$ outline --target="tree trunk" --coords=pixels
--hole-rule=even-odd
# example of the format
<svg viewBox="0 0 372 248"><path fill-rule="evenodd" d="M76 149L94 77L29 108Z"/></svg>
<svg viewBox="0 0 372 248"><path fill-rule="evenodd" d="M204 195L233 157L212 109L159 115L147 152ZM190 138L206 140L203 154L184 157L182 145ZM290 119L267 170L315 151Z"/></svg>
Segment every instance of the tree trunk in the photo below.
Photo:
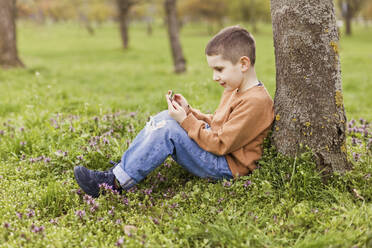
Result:
<svg viewBox="0 0 372 248"><path fill-rule="evenodd" d="M345 21L346 35L349 36L352 34L351 25L352 18L349 13L345 16Z"/></svg>
<svg viewBox="0 0 372 248"><path fill-rule="evenodd" d="M4 68L17 67L22 67L24 66L20 59L19 59L17 50L16 41L15 12L16 14L15 0L0 0L0 66Z"/></svg>
<svg viewBox="0 0 372 248"><path fill-rule="evenodd" d="M148 36L152 36L153 30L152 25L152 21L151 20L147 20L147 34Z"/></svg>
<svg viewBox="0 0 372 248"><path fill-rule="evenodd" d="M79 20L84 26L90 35L94 35L95 33L95 31L91 24L91 23L86 15L81 11L79 13Z"/></svg>
<svg viewBox="0 0 372 248"><path fill-rule="evenodd" d="M131 7L133 3L129 0L117 0L117 4L118 8L120 30L123 48L126 49L128 48L129 38L128 33L129 13L130 7Z"/></svg>
<svg viewBox="0 0 372 248"><path fill-rule="evenodd" d="M181 45L179 39L179 29L177 17L176 0L165 0L165 6L167 21L168 29L168 33L170 41L175 70L176 73L181 73L186 71L186 62L184 58Z"/></svg>
<svg viewBox="0 0 372 248"><path fill-rule="evenodd" d="M302 151L301 144L307 146L313 151L318 168L326 174L336 171L343 172L351 168L346 156L345 131L346 118L343 103L338 43L338 34L336 24L336 19L332 0L271 0L271 11L273 27L276 67L275 122L274 121L272 140L279 152L291 156L295 156Z"/></svg>

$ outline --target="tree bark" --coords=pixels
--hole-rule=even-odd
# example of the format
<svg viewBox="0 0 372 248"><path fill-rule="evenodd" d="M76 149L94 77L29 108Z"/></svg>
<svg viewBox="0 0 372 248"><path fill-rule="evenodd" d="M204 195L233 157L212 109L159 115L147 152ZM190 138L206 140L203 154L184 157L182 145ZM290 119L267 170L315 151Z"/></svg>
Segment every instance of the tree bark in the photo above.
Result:
<svg viewBox="0 0 372 248"><path fill-rule="evenodd" d="M25 65L21 61L18 56L16 41L16 28L15 24L16 2L15 0L0 0L0 66L4 68L17 67L22 67Z"/></svg>
<svg viewBox="0 0 372 248"><path fill-rule="evenodd" d="M177 73L181 73L186 71L186 61L183 55L182 48L179 39L179 29L177 17L176 0L165 0L165 8L167 21L168 31L169 38L171 47L173 60L174 64L174 71Z"/></svg>
<svg viewBox="0 0 372 248"><path fill-rule="evenodd" d="M133 2L129 0L117 0L118 14L119 14L118 19L119 19L120 31L122 42L123 48L126 49L128 48L129 40L128 32L129 20L129 12L130 8L133 4Z"/></svg>
<svg viewBox="0 0 372 248"><path fill-rule="evenodd" d="M347 158L345 139L346 119L343 102L338 43L339 39L336 24L336 19L332 0L271 0L271 8L276 64L276 78L275 111L276 117L274 122L272 140L279 152L287 155L294 156L303 151L301 144L308 147L313 151L318 168L326 174L333 172L343 172L351 168Z"/></svg>

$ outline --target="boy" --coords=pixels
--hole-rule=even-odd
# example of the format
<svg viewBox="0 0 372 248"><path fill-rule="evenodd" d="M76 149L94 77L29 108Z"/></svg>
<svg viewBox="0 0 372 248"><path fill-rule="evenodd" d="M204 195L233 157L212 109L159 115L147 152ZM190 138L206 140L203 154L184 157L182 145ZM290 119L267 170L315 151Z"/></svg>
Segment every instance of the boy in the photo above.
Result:
<svg viewBox="0 0 372 248"><path fill-rule="evenodd" d="M257 79L254 67L255 59L255 41L249 32L238 26L232 26L222 30L210 40L205 49L208 64L213 70L213 79L221 85L224 89L220 104L214 114L204 114L190 106L182 95L178 94L171 98L171 90L166 96L169 111L164 111L153 117L139 133L116 166L104 172L90 170L84 167L76 166L74 172L77 183L88 194L94 197L99 197L99 185L105 183L117 190L128 190L143 179L170 155L176 162L195 175L204 178L225 179L246 175L257 167L255 163L262 155L262 144L270 128L274 118L273 101L263 85Z"/></svg>

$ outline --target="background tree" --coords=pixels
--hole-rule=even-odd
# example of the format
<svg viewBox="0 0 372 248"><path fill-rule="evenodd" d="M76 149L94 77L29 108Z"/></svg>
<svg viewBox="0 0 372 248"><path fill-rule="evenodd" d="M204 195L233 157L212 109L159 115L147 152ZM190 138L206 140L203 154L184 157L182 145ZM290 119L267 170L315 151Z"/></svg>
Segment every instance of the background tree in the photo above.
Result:
<svg viewBox="0 0 372 248"><path fill-rule="evenodd" d="M24 66L18 56L16 40L16 26L15 22L16 6L16 0L0 0L0 66L4 68Z"/></svg>
<svg viewBox="0 0 372 248"><path fill-rule="evenodd" d="M196 0L184 0L180 2L180 12L181 16L182 16L195 21L199 21L201 20L208 24L208 33L212 34L212 33L216 32L212 26L217 25L219 30L223 25L223 20L228 16L229 12L229 6L227 0L202 0L204 1Z"/></svg>
<svg viewBox="0 0 372 248"><path fill-rule="evenodd" d="M332 0L271 0L271 6L276 64L276 83L275 106L276 117L274 123L273 142L279 152L293 156L301 151L300 144L307 145L314 153L318 167L326 173L334 171L342 172L351 168L347 159L345 137L346 121L341 84L340 65L338 49L338 34L336 26L336 19Z"/></svg>
<svg viewBox="0 0 372 248"><path fill-rule="evenodd" d="M366 2L366 4L364 8L362 10L362 17L365 19L363 20L369 21L367 20L372 20L372 1L368 1L370 2Z"/></svg>
<svg viewBox="0 0 372 248"><path fill-rule="evenodd" d="M126 49L128 48L129 38L128 34L129 20L129 14L130 8L135 4L139 2L135 0L116 0L118 9L118 18L123 48Z"/></svg>
<svg viewBox="0 0 372 248"><path fill-rule="evenodd" d="M366 1L367 0L339 0L339 5L341 12L343 18L345 22L345 31L346 35L351 35L352 33L352 28L351 24L352 20L359 12L362 8Z"/></svg>
<svg viewBox="0 0 372 248"><path fill-rule="evenodd" d="M167 19L168 32L171 48L174 65L174 71L177 73L181 73L186 71L186 61L183 55L182 48L179 39L179 28L177 16L176 0L165 0L164 5L165 3L166 21Z"/></svg>
<svg viewBox="0 0 372 248"><path fill-rule="evenodd" d="M141 4L140 4L133 6L133 8L131 12L131 19L133 19L146 23L146 31L149 36L151 36L153 31L153 25L156 18L160 14L160 17L164 17L164 11L162 11L161 15L159 10L163 10L163 0L160 3L159 0L147 0L149 1L145 1Z"/></svg>
<svg viewBox="0 0 372 248"><path fill-rule="evenodd" d="M253 33L257 33L257 22L262 21L268 22L271 20L270 15L270 0L239 0L237 1L232 1L229 5L229 16L234 20L241 21L245 21L251 24Z"/></svg>

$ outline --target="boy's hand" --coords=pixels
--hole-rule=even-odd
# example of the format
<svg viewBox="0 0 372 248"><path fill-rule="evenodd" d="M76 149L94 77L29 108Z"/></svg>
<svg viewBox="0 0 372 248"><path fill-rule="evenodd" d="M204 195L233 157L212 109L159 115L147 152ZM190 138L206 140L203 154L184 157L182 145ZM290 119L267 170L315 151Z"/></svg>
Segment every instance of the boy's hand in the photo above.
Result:
<svg viewBox="0 0 372 248"><path fill-rule="evenodd" d="M170 96L170 91L167 92L169 93L165 96L167 101L168 107L168 114L179 123L181 124L186 117L187 116L185 110L175 101L171 101Z"/></svg>
<svg viewBox="0 0 372 248"><path fill-rule="evenodd" d="M185 98L180 94L176 94L174 95L174 99L185 111L187 115L190 110L190 106Z"/></svg>

